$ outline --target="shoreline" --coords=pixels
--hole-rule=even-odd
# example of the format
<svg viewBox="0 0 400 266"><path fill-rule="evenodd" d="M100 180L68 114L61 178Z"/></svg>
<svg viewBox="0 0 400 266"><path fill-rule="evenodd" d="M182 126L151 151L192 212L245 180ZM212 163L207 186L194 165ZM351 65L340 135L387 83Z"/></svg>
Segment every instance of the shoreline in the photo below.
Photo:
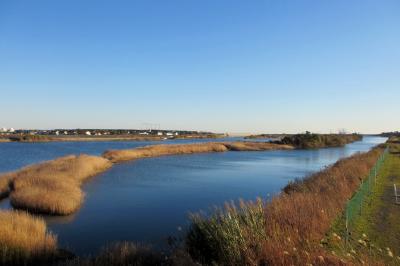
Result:
<svg viewBox="0 0 400 266"><path fill-rule="evenodd" d="M204 143L182 144L167 144L151 145L130 149L112 150L105 151L102 155L102 157L107 159L114 163L117 163L139 159L157 157L171 155L183 155L199 153L236 151L256 151L279 150L291 150L296 148L290 145L269 143L265 142L242 142L210 142Z"/></svg>
<svg viewBox="0 0 400 266"><path fill-rule="evenodd" d="M338 197L339 205L342 205L343 199L347 197L340 193L337 196L333 190L339 189L338 193L341 189L345 189L344 194L346 195L350 195L353 188L357 186L360 181L357 176L365 170L364 166L369 169L369 166L377 155L379 149L375 148L367 152L341 159L328 168L315 173L310 176L306 177L301 181L297 181L293 183L290 183L282 189L280 196L276 196L271 203L265 203L268 205L260 205L260 202L254 205L244 205L243 209L239 209L246 215L253 210L257 216L258 210L262 211L262 216L253 217L258 221L257 219L265 216L269 221L266 228L268 236L272 232L269 227L270 222L272 222L281 229L280 232L288 232L290 238L299 251L304 251L304 255L308 253L313 257L308 257L300 256L300 258L295 253L291 253L292 244L288 243L289 246L286 246L286 242L282 247L279 246L283 243L280 239L286 239L287 235L270 235L270 244L266 244L268 248L275 246L278 248L272 250L275 255L279 255L279 259L285 257L284 262L301 262L296 259L300 259L307 261L321 255L326 259L335 261L335 257L326 253L323 249L317 248L310 250L304 246L304 250L301 246L301 240L294 236L302 230L296 231L298 229L306 229L309 227L301 224L294 224L296 228L281 222L286 220L297 221L296 217L301 217L304 210L309 215L313 222L311 224L318 226L318 221L322 219L324 224L338 213L337 205L333 206L328 205L324 206L324 199L331 197ZM348 175L343 176L352 187L348 189L342 185L337 188L331 187L332 186L331 182L327 182L326 177L335 177L339 182L341 179L342 171L339 169L347 169L349 166L354 167L356 171L348 171ZM326 217L315 210L316 209L311 207L315 205L313 195L322 195L322 200L318 200L317 208L325 208L326 214L330 214ZM318 233L310 239L310 243L319 243L320 235L323 232L317 229ZM192 226L197 226L199 223L205 226L209 223L208 220L192 220ZM197 244L203 245L204 244L209 245L206 243L195 242L199 240L193 237L191 240L191 248L196 248ZM198 261L199 257L197 257L192 254L188 254L184 256L189 256L190 260ZM272 257L260 258L276 262L273 253ZM231 142L224 145L230 145L237 148L238 143ZM282 256L280 248L290 251L287 255L285 252ZM218 225L216 230L224 230L225 227L221 227ZM310 200L303 201L303 197L307 197L310 196ZM303 236L306 237L310 231L307 229ZM288 208L293 204L298 207L292 209ZM240 216L235 216L236 214L231 215L228 213L233 219ZM156 251L152 251L154 256L158 256ZM235 258L231 258L234 260L228 262L238 262ZM87 178L95 175L87 175L83 179ZM223 220L227 216L218 216ZM253 228L248 228L248 232L252 232ZM152 145L155 146L172 146L170 145ZM329 192L329 195L323 196L325 192ZM260 243L260 245L264 245L262 238ZM85 161L81 166L88 165ZM221 241L213 239L209 241ZM256 146L251 147L254 151ZM258 254L257 255L263 256L266 254ZM221 143L215 143L213 144L221 145ZM79 259L86 259L86 257L82 257ZM96 161L98 158L102 159L101 157L96 157ZM219 260L219 258L217 257L213 259ZM37 165L33 165L32 167L37 167ZM48 180L42 180L44 183ZM256 143L252 145L260 145ZM149 157L141 157L145 159ZM28 182L26 183L30 184L33 182ZM307 203L302 207L303 203ZM260 228L264 231L263 227ZM97 174L102 172L101 170ZM255 257L258 259L261 257ZM274 245L277 240L278 242ZM117 257L118 253L115 254Z"/></svg>
<svg viewBox="0 0 400 266"><path fill-rule="evenodd" d="M99 174L112 167L114 163L119 163L138 159L174 155L184 155L200 153L220 152L235 151L233 152L250 151L291 150L300 148L304 146L308 139L302 140L301 145L296 146L289 144L273 142L253 142L247 141L225 142L211 142L184 144L166 144L150 145L131 149L113 150L106 151L100 156L91 156L83 154L78 156L74 155L65 156L48 161L28 166L12 172L0 175L0 196L3 198L9 197L11 205L16 209L22 209L33 213L37 213L55 215L68 215L73 213L78 210L84 199L84 194L81 190L81 184L88 178ZM65 194L70 195L71 201L69 204L62 199ZM343 141L347 143L356 141L356 139L344 137ZM46 200L42 197L46 189L50 195ZM19 183L28 184L23 186L18 185ZM341 139L344 136L336 136Z"/></svg>
<svg viewBox="0 0 400 266"><path fill-rule="evenodd" d="M339 160L332 165L322 170L291 182L281 189L281 193L267 201L260 199L255 202L241 202L240 205L226 204L225 208L220 208L210 215L205 215L200 212L194 214L190 217L191 223L190 229L185 239L186 240L184 248L195 262L202 262L206 264L231 265L332 265L357 264L357 260L352 257L338 257L336 253L327 250L323 244L332 224L344 209L347 201L354 193L373 167L384 149L385 144L376 146L367 152L355 154Z"/></svg>
<svg viewBox="0 0 400 266"><path fill-rule="evenodd" d="M0 136L0 143L18 142L23 143L33 143L56 142L88 142L125 141L160 141L178 139L176 140L195 139L216 139L225 137L225 135L214 134L216 135L192 135L170 136L149 136L127 135L96 136L87 136L83 135L69 136L60 136L32 135L20 135Z"/></svg>
<svg viewBox="0 0 400 266"><path fill-rule="evenodd" d="M9 198L11 206L15 209L19 209L37 214L60 215L62 216L71 214L77 211L80 207L84 200L84 194L81 188L82 184L88 179L104 172L112 167L114 163L136 159L156 157L170 155L178 155L200 153L235 151L259 151L283 149L294 149L292 146L267 143L235 142L230 143L206 142L207 143L164 145L166 144L152 145L126 150L121 150L107 151L101 156L91 156L83 154L78 156L74 155L70 155L39 163L24 167L18 170L0 175L0 199Z"/></svg>
<svg viewBox="0 0 400 266"><path fill-rule="evenodd" d="M300 214L306 211L306 216L310 217L312 224L317 225L316 221L322 219L324 223L332 219L338 212L338 204L324 206L325 199L330 196L338 201L342 201L341 196L333 193L337 188L344 189L343 194L349 195L354 187L358 186L360 173L365 171L365 166L367 169L379 152L379 148L376 147L366 153L358 154L339 160L330 167L315 173L298 181L289 183L283 188L281 193L277 196L269 203L246 204L240 207L240 213L237 213L233 206L232 208L220 213L217 220L224 223L221 225L217 225L216 230L220 230L230 229L224 227L230 225L223 222L227 214L232 220L237 218L241 220L247 216L250 211L257 216L252 217L257 224L259 217L264 217L268 223L263 227L258 228L266 232L271 238L265 243L263 239L257 244L264 245L268 248L273 248L272 252L278 252L279 258L285 257L285 262L299 262L298 259L305 259L305 257L292 254L281 253L280 248L284 248L284 250L291 250L291 244L274 249L277 240L282 245L281 238L289 237L284 234L273 235L274 229L278 225L280 232L287 232L292 240L299 250L311 255L320 254L329 259L335 260L335 256L330 256L322 250L318 248L311 250L301 247L301 239L294 236L301 230L309 227L300 224L297 218L305 215ZM4 176L8 176L10 180L8 187L10 190L10 199L12 202L13 194L16 190L19 194L23 190L32 186L40 186L36 189L41 189L43 185L49 185L52 191L59 194L57 198L69 201L70 194L62 190L67 184L62 181L71 176L69 172L65 173L64 169L75 169L75 171L81 175L70 182L75 186L79 186L87 179L103 172L112 167L113 163L109 160L102 157L96 156L81 155L79 156L69 156L63 157L50 161L26 167L21 170L9 173L0 177L0 182ZM287 149L295 149L291 146L271 143L249 142L214 142L211 146L212 149L217 149L213 152L236 151L248 151L273 150L283 146ZM195 147L200 147L204 146L208 149L210 143L202 143L198 144L164 145L156 145L133 149L132 150L148 151L152 147L152 151L159 151L160 146L164 148L168 147L174 152L166 154L154 154L160 156L184 154L181 148L187 147L191 153L204 152L210 152L203 150L198 151ZM33 200L40 198L45 204L51 204L44 207L51 209L53 202L46 198L42 200L43 194L36 194L36 198L32 198L30 189L28 189L28 204L32 204L37 209L31 209L32 205L21 209L29 211L30 213L49 214L47 211L38 211L36 203ZM202 246L210 243L197 243L196 241L203 241L201 236L199 240L196 236L190 240L192 246L184 250L189 250L189 253L182 254L192 262L203 260L190 252L198 244ZM317 214L308 200L303 201L303 197L310 197L314 199L316 194L321 195L321 199L318 199L318 208L324 208L329 214L329 218L322 215ZM349 175L346 179L350 182L352 188L347 189L338 183L331 183L328 179L333 178L340 182L343 171L348 171ZM192 225L191 229L199 225L208 226L210 220L203 220L201 217L197 220L191 219ZM74 208L70 209L70 213L74 213L80 206L83 201L83 197L75 201L77 203ZM315 236L317 240L312 238L310 243L318 242L322 231L318 231ZM274 257L267 257L261 259L274 262ZM91 167L89 161L96 161L96 167ZM141 158L149 158L151 154L145 153ZM157 251L149 249L154 256L158 256ZM255 228L244 228L246 231L251 232ZM50 215L66 215L61 213L50 213ZM294 209L288 208L293 204L298 207ZM73 257L82 260L86 260L86 257ZM64 260L68 258L62 257L60 258L54 257L58 260ZM53 250L51 252L61 252L62 249ZM231 258L234 260L228 262L237 263L236 258ZM294 223L286 224L285 221L294 221ZM276 225L272 228L268 228L271 223ZM218 239L209 239L209 241L221 241ZM14 213L19 211L14 209L9 213ZM359 163L362 165L354 165L354 163ZM116 252L115 256L118 256L118 249ZM352 166L357 171L352 171ZM238 226L243 226L241 221ZM329 195L323 194L329 191ZM309 233L308 229L304 237ZM303 261L309 261L310 257ZM262 216L258 215L261 210ZM224 248L224 242L223 244L220 248ZM63 173L65 176L58 176ZM134 154L136 159L138 154ZM65 161L70 161L66 165ZM293 235L293 230L297 233ZM185 235L186 239L190 235ZM207 255L198 253L198 255ZM219 257L213 259L219 260ZM260 259L258 256L254 259ZM251 247L253 243L249 243Z"/></svg>

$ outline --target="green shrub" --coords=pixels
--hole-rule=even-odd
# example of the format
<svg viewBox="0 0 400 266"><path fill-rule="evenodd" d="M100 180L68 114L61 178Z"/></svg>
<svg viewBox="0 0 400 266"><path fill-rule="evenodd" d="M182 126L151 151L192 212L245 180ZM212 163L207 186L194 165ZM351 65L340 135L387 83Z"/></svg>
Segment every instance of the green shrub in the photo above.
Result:
<svg viewBox="0 0 400 266"><path fill-rule="evenodd" d="M224 209L219 209L209 217L203 214L197 214L191 215L191 225L186 240L186 245L192 257L203 263L212 264L217 262L224 265L243 265L248 264L262 252L263 242L266 240L264 210L264 203L260 200L254 203L252 202L246 203L242 201L237 209L233 203L226 205Z"/></svg>

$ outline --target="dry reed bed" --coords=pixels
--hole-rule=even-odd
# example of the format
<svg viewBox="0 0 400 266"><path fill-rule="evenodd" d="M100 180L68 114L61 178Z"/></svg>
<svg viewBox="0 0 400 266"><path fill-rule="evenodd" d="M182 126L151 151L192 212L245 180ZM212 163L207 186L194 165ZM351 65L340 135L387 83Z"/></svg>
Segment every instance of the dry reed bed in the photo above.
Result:
<svg viewBox="0 0 400 266"><path fill-rule="evenodd" d="M359 187L362 178L366 177L379 156L384 151L380 148L376 148L367 153L357 154L339 161L330 167L306 178L289 184L280 195L259 207L261 202L240 206L239 211L233 206L229 206L223 211L219 211L210 217L195 215L192 219L192 225L186 240L188 249L194 258L207 264L217 263L223 265L304 265L308 264L317 265L344 265L343 261L333 255L328 253L320 246L320 242L328 231L334 219L340 215L344 208L347 201ZM360 263L348 261L349 265Z"/></svg>
<svg viewBox="0 0 400 266"><path fill-rule="evenodd" d="M22 264L37 257L41 259L54 255L57 251L57 238L51 233L47 231L45 223L43 219L34 217L24 212L18 211L0 211L0 264L9 265Z"/></svg>
<svg viewBox="0 0 400 266"><path fill-rule="evenodd" d="M293 147L288 145L283 145L261 142L229 142L225 143L211 142L206 143L187 144L169 145L152 145L133 149L119 150L114 150L106 151L102 156L114 162L119 162L133 160L143 158L156 157L168 155L175 155L199 153L217 152L236 151L261 151L265 150L288 149L293 149Z"/></svg>
<svg viewBox="0 0 400 266"><path fill-rule="evenodd" d="M56 215L67 215L76 211L83 202L84 194L80 187L83 181L90 177L100 173L111 167L113 162L118 162L135 159L169 155L187 154L213 152L238 151L255 151L279 149L292 149L292 146L257 142L234 142L230 143L206 143L174 145L153 145L134 149L110 151L105 152L102 157L84 155L74 156L76 155L67 156L50 161L26 167L18 171L4 174L0 176L0 199L9 196L11 204L14 208L27 210L33 213L40 213Z"/></svg>
<svg viewBox="0 0 400 266"><path fill-rule="evenodd" d="M9 193L11 205L15 208L27 210L34 213L42 213L58 215L67 215L72 213L78 209L83 201L84 195L80 187L83 181L90 177L102 172L111 167L112 163L101 157L82 155L76 156L72 155L26 167L18 171L6 174L0 177L2 184L0 188L4 195Z"/></svg>
<svg viewBox="0 0 400 266"><path fill-rule="evenodd" d="M307 178L292 183L285 187L282 195L273 199L265 208L265 227L268 237L264 247L263 259L276 265L295 264L307 262L315 264L321 263L326 264L341 264L340 260L327 254L318 244L329 230L334 219L340 215L344 209L347 202L359 187L361 180L367 176L379 156L383 152L383 148L376 148L367 153L359 154L340 160L332 166Z"/></svg>
<svg viewBox="0 0 400 266"><path fill-rule="evenodd" d="M4 198L8 197L8 196L10 192L11 179L9 175L4 175L2 178L0 175L0 200Z"/></svg>

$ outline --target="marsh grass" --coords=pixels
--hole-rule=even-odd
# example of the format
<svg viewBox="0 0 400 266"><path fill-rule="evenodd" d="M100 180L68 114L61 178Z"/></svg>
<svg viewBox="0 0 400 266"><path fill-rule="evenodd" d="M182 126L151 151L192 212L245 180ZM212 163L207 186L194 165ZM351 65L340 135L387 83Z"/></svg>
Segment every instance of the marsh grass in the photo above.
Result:
<svg viewBox="0 0 400 266"><path fill-rule="evenodd" d="M186 242L187 248L191 255L202 262L226 265L304 265L308 264L319 265L344 265L343 260L325 250L320 246L320 242L328 231L334 219L340 215L347 201L357 189L362 179L367 176L370 170L383 150L382 148L376 148L367 153L354 155L350 157L339 161L330 167L308 177L291 183L283 189L282 193L260 207L260 202L241 205L238 209L231 205L223 211L218 211L209 217L192 216L192 225L187 235ZM346 261L350 266L352 261Z"/></svg>
<svg viewBox="0 0 400 266"><path fill-rule="evenodd" d="M11 190L10 185L11 187L11 179L10 175L4 175L2 178L0 175L0 200L4 198L8 197L9 194Z"/></svg>
<svg viewBox="0 0 400 266"><path fill-rule="evenodd" d="M152 145L133 149L119 150L114 150L106 151L102 156L114 162L119 162L143 158L164 156L167 155L175 155L199 153L219 152L234 151L255 151L279 149L292 149L292 147L288 145L281 145L269 143L255 142L235 142L227 143L210 142L206 143L187 144L169 145Z"/></svg>
<svg viewBox="0 0 400 266"><path fill-rule="evenodd" d="M78 209L83 201L84 195L80 187L83 182L90 177L102 172L111 167L112 163L101 157L82 155L78 156L68 156L26 167L18 171L0 176L0 180L8 180L10 192L10 202L13 207L19 209L24 209L34 213L40 213L60 215L67 215L72 213Z"/></svg>
<svg viewBox="0 0 400 266"><path fill-rule="evenodd" d="M294 147L290 145L286 145L278 144L267 142L255 142L243 141L240 141L236 142L228 142L224 143L228 150L233 151L256 151L277 150L289 150L294 149Z"/></svg>
<svg viewBox="0 0 400 266"><path fill-rule="evenodd" d="M186 241L190 253L194 258L202 263L209 264L217 263L225 265L240 265L253 264L260 255L262 251L262 247L263 243L266 239L264 212L262 200L258 200L254 203L246 203L241 200L238 208L232 203L226 204L224 209L219 209L209 217L201 214L195 214L191 215L191 226Z"/></svg>
<svg viewBox="0 0 400 266"><path fill-rule="evenodd" d="M202 143L200 144L193 144L171 145L152 145L133 149L119 150L113 150L107 151L103 153L103 157L115 162L131 160L150 157L155 157L168 155L189 154L195 153L216 152L223 152L228 150L223 144L219 143Z"/></svg>
<svg viewBox="0 0 400 266"><path fill-rule="evenodd" d="M0 265L6 265L31 264L28 262L37 261L44 261L54 256L57 251L57 239L55 235L47 231L45 222L41 219L20 211L0 211Z"/></svg>

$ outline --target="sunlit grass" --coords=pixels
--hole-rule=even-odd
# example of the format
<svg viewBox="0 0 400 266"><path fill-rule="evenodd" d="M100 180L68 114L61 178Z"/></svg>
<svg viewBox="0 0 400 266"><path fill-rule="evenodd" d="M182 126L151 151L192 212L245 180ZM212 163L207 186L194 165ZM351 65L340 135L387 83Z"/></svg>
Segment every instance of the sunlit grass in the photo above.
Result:
<svg viewBox="0 0 400 266"><path fill-rule="evenodd" d="M47 231L45 222L41 219L19 211L0 211L0 265L22 264L34 259L38 259L42 260L47 257L52 256L57 252L57 238L51 233Z"/></svg>
<svg viewBox="0 0 400 266"><path fill-rule="evenodd" d="M187 236L186 243L192 256L201 262L208 264L217 263L225 265L238 265L253 264L262 253L263 245L266 240L264 207L262 201L259 200L254 203L246 203L241 201L238 208L232 203L226 205L224 209L219 209L209 217L201 214L195 214L191 215L191 227Z"/></svg>
<svg viewBox="0 0 400 266"><path fill-rule="evenodd" d="M234 151L255 151L279 149L292 149L292 147L288 145L281 145L269 143L255 142L227 142L225 143L211 142L205 143L188 144L170 145L152 145L133 149L119 150L110 150L103 153L103 157L108 159L114 162L118 162L138 159L142 158L155 157L169 155L191 154L196 153L223 152L231 150Z"/></svg>
<svg viewBox="0 0 400 266"><path fill-rule="evenodd" d="M62 215L66 215L74 212L79 208L83 200L84 194L80 187L83 181L111 167L112 163L104 158L100 157L84 155L78 156L67 156L39 164L26 167L21 170L1 176L0 180L11 180L10 186L11 190L10 197L10 201L12 206L19 209L25 209L31 212Z"/></svg>
<svg viewBox="0 0 400 266"><path fill-rule="evenodd" d="M315 265L343 265L342 259L330 253L320 246L320 242L328 231L333 221L343 210L347 201L358 188L362 178L366 177L379 156L383 150L379 147L367 153L355 155L339 161L330 167L308 177L291 183L285 187L282 193L266 203L242 204L238 209L229 204L224 211L218 211L209 217L193 215L191 228L187 236L187 248L190 254L202 262L226 265L241 265L245 264L254 265L260 264L273 265L306 265L307 263Z"/></svg>

